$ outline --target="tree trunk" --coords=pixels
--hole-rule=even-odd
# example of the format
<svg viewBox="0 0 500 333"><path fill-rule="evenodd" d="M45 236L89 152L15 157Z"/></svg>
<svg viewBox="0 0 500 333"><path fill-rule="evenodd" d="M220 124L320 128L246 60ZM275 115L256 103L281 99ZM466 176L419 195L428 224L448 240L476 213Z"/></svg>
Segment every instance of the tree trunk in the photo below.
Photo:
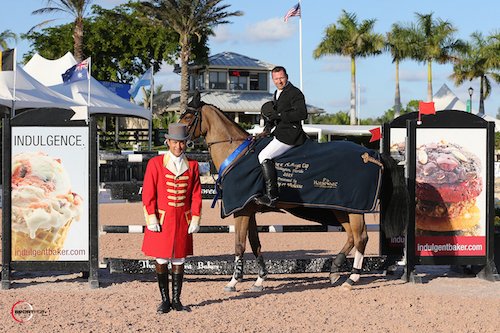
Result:
<svg viewBox="0 0 500 333"><path fill-rule="evenodd" d="M399 79L399 60L397 60L395 61L396 69L396 73L395 77L396 81L395 99L394 110L394 118L396 118L400 116L401 104L400 92Z"/></svg>
<svg viewBox="0 0 500 333"><path fill-rule="evenodd" d="M351 58L351 84L350 105L350 125L355 125L356 123L356 71L355 58L353 55Z"/></svg>
<svg viewBox="0 0 500 333"><path fill-rule="evenodd" d="M181 63L181 76L180 99L180 114L184 113L187 109L188 99L188 83L189 76L188 69L188 65L190 50L187 36L181 36L181 51L180 55Z"/></svg>
<svg viewBox="0 0 500 333"><path fill-rule="evenodd" d="M83 59L83 18L79 17L77 17L75 21L75 27L73 32L74 46L74 55L77 62L81 62Z"/></svg>
<svg viewBox="0 0 500 333"><path fill-rule="evenodd" d="M428 67L427 72L428 83L427 92L428 98L427 96L428 102L432 102L433 100L432 78L432 61L430 60L428 60L427 67Z"/></svg>

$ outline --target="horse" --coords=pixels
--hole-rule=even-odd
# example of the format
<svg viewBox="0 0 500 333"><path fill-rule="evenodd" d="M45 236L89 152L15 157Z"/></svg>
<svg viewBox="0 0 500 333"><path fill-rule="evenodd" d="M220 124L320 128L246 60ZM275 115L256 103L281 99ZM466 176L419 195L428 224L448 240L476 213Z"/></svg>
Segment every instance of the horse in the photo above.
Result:
<svg viewBox="0 0 500 333"><path fill-rule="evenodd" d="M192 140L200 137L204 137L213 163L218 171L232 153L236 154L238 159L243 153L235 152L242 143L252 137L246 131L215 106L203 103L198 92L189 104L188 108L180 117L179 122L187 125ZM316 209L312 217L297 214L294 210L296 206L280 202L278 198L275 211L285 210L297 216L326 225L342 225L347 235L346 243L332 262L329 278L332 285L335 285L340 278L340 268L344 263L348 254L355 248L354 261L349 277L341 286L350 290L359 280L368 236L363 213L352 213L338 209ZM268 271L263 257L257 228L256 213L269 211L268 207L259 206L254 201L250 201L244 207L233 214L235 230L235 260L233 274L230 281L223 289L228 292L235 292L237 283L243 280L244 256L247 236L258 267L258 277L251 288L251 292L262 291L264 287L263 283L268 275ZM409 197L404 179L398 170L396 162L386 153L382 153L380 162L383 166L382 179L380 187L381 208L381 216L385 218L383 224L385 233L389 237L401 234L405 228L408 220L408 213Z"/></svg>

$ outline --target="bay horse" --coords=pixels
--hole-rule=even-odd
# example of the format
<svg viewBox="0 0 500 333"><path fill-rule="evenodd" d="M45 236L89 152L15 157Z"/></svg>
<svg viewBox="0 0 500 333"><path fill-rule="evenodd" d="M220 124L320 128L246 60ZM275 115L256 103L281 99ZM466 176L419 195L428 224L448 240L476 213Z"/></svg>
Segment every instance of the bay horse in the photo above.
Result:
<svg viewBox="0 0 500 333"><path fill-rule="evenodd" d="M201 136L205 139L213 163L218 171L226 160L250 135L236 123L215 106L203 103L200 99L200 94L196 93L188 108L180 117L179 122L187 124L192 140ZM351 213L336 209L325 209L321 208L314 218L306 217L306 219L326 225L342 225L347 235L346 243L332 262L329 278L332 285L340 279L340 268L346 260L346 256L355 248L354 261L349 278L341 285L348 290L359 280L368 236L363 214ZM258 267L258 277L250 291L263 291L263 284L268 272L262 255L256 220L256 212L262 212L264 208L250 200L243 208L233 214L235 230L235 260L234 271L230 282L225 286L224 290L230 292L236 291L236 284L243 279L244 256L247 236ZM396 162L387 154L381 154L383 167L380 197L384 196L381 207L381 214L384 218L384 231L388 237L400 235L406 226L408 218L408 207L409 199L404 179L397 169ZM293 205L281 203L278 198L277 209L283 209L299 217L305 217L294 213ZM244 155L242 151L238 156Z"/></svg>

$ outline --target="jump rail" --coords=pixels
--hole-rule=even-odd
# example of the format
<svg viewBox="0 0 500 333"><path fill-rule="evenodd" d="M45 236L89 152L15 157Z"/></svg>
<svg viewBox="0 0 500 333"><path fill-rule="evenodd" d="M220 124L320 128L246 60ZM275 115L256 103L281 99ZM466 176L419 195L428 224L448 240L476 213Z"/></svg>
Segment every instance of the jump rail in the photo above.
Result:
<svg viewBox="0 0 500 333"><path fill-rule="evenodd" d="M319 273L324 272L330 272L332 262L333 258L330 257L324 258L284 259L271 259L265 260L269 274ZM230 259L224 260L219 257L200 257L196 258L188 259L185 264L185 273L193 275L232 275L234 271L234 261ZM104 258L104 265L108 267L111 273L148 274L154 272L154 260L144 259L134 259ZM364 258L363 267L364 272L383 270L387 268L387 256L368 256ZM258 274L259 268L255 260L245 260L244 274ZM352 269L353 258L347 258L347 261L340 268L340 272L348 272Z"/></svg>
<svg viewBox="0 0 500 333"><path fill-rule="evenodd" d="M340 226L309 225L262 225L264 226L257 226L258 232L267 233L279 233L302 232L342 232L345 230ZM145 227L144 225L103 225L101 229L101 233L108 233L112 234L121 233L144 233ZM227 225L225 226L201 226L199 232L200 233L234 233L235 231L234 225ZM380 231L380 228L378 224L367 224L367 231L374 231L372 232Z"/></svg>

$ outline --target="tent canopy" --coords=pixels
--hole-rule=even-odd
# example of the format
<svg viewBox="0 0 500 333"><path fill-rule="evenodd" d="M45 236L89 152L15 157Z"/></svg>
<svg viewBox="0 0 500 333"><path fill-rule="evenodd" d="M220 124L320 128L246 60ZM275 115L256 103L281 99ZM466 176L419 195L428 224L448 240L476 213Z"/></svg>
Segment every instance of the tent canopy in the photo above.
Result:
<svg viewBox="0 0 500 333"><path fill-rule="evenodd" d="M14 94L14 74L15 76L15 109L50 107L68 109L72 109L76 111L83 106L83 104L56 92L45 86L32 77L21 68L17 66L16 71L0 71L0 104L11 108Z"/></svg>
<svg viewBox="0 0 500 333"><path fill-rule="evenodd" d="M151 112L118 96L109 90L92 77L90 80L90 100L88 100L89 92L89 82L85 80L64 84L61 75L69 68L77 63L72 54L68 52L65 56L56 60L48 60L37 54L32 57L25 67L27 72L42 83L48 86L53 90L81 104L88 105L88 112L91 114L104 114L118 116L140 117L144 119L151 120Z"/></svg>
<svg viewBox="0 0 500 333"><path fill-rule="evenodd" d="M465 103L459 99L453 91L444 83L439 90L434 94L433 99L435 106L436 111L448 110L452 110L467 111L467 107ZM495 131L500 131L500 120L485 114L481 114L476 110L472 109L472 113L477 115L481 117L487 121L495 123Z"/></svg>

